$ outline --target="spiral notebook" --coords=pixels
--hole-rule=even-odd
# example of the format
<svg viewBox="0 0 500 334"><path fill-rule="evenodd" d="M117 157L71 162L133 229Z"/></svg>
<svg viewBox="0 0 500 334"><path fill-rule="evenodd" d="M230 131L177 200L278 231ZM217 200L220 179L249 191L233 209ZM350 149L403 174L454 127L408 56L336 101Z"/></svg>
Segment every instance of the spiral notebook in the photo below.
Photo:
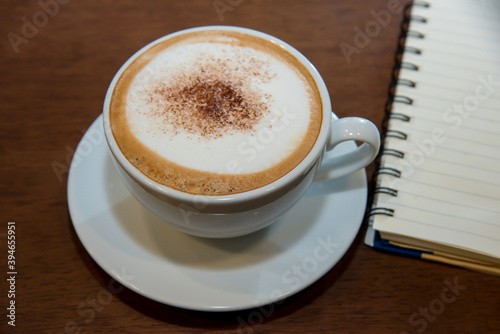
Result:
<svg viewBox="0 0 500 334"><path fill-rule="evenodd" d="M377 249L414 257L442 262L492 274L500 275L500 2L493 0L430 0L415 1L408 7L402 28L383 126L383 146L378 158L372 191L373 197L368 216L369 225L364 243Z"/></svg>

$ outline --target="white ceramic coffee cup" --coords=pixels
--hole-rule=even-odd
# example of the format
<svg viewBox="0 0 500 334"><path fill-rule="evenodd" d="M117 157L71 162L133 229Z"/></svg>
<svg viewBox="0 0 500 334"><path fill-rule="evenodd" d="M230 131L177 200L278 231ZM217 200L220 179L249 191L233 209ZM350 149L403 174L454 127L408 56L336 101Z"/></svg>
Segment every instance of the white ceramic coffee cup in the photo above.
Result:
<svg viewBox="0 0 500 334"><path fill-rule="evenodd" d="M275 221L291 208L305 193L313 181L318 170L327 171L330 178L343 176L363 168L371 162L377 154L380 146L380 135L376 126L364 118L350 117L339 119L332 113L329 93L320 75L311 63L298 51L283 41L264 33L244 28L225 26L209 26L189 29L170 34L147 45L131 57L119 70L110 84L104 102L103 115L105 135L115 167L127 187L137 200L171 226L181 231L198 236L216 238L233 237L248 234L266 227ZM109 117L109 108L113 90L118 79L129 64L141 54L152 46L180 34L209 29L234 31L252 35L278 44L305 66L313 77L320 93L323 113L321 130L312 149L302 162L286 175L266 186L245 192L230 195L214 196L195 195L179 191L160 184L150 179L133 166L121 152L111 131ZM323 161L324 152L331 150L338 144L349 140L364 142L355 150L343 155Z"/></svg>

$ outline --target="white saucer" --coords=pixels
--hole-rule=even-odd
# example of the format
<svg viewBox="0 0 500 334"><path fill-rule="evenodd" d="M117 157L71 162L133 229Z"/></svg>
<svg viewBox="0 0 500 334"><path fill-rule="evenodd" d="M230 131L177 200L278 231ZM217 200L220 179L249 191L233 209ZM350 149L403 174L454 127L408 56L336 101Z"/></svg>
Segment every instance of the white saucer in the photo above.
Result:
<svg viewBox="0 0 500 334"><path fill-rule="evenodd" d="M306 195L282 219L263 230L247 236L230 239L207 239L189 236L170 228L137 202L128 191L115 171L111 161L102 130L102 116L99 116L84 135L74 155L68 179L68 202L71 218L77 234L85 248L102 269L126 287L148 298L166 304L187 309L203 311L235 311L260 306L286 298L312 284L330 270L343 256L353 241L360 227L366 206L367 194L366 172L362 170L346 177L314 183ZM348 151L354 148L355 143L345 143L335 149L335 153Z"/></svg>

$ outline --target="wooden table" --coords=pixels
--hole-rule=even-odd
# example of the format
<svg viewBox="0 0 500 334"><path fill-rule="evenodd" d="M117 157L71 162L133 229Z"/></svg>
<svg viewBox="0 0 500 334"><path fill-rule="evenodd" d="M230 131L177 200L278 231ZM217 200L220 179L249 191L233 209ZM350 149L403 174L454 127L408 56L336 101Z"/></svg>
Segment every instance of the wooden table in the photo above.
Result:
<svg viewBox="0 0 500 334"><path fill-rule="evenodd" d="M204 25L237 25L264 31L288 42L309 58L322 75L330 91L337 116L363 116L381 125L402 15L398 1L327 1L199 0L195 1L67 0L13 1L5 0L0 5L0 99L1 103L0 130L1 177L0 268L0 333L205 333L272 333L289 332L314 333L500 333L500 278L449 266L380 253L363 244L364 226L343 259L316 283L275 307L272 313L255 318L255 310L226 313L208 313L189 311L157 303L118 285L110 285L111 279L93 260L77 237L69 216L66 191L68 170L72 155L84 132L100 114L106 89L121 64L139 48L158 37L185 28ZM10 222L15 222L15 298L9 296L8 241ZM15 328L9 325L8 310L11 301L15 301ZM386 16L379 16L395 4L399 11ZM372 164L367 170L369 180L374 170Z"/></svg>

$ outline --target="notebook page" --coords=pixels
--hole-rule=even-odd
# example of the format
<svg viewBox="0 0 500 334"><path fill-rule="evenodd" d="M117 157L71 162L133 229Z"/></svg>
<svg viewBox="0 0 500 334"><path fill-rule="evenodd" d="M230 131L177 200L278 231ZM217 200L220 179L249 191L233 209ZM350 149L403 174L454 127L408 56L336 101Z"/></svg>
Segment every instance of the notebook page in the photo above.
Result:
<svg viewBox="0 0 500 334"><path fill-rule="evenodd" d="M405 153L403 159L387 154L382 155L381 166L401 172L401 178L381 173L379 177L378 187L385 187L392 190L377 193L374 206L394 209L394 216L376 215L373 221L373 228L382 232L403 235L472 250L500 258L500 3L489 0L431 0L429 8L413 5L409 30L420 32L424 37L410 33L406 40L406 50L403 56L403 63L417 65L418 72L411 66L402 66L398 77L410 80L398 85L395 95L410 98L412 105L407 98L397 99L392 106L392 116L384 148L396 150ZM395 138L406 134L406 140ZM403 116L409 116L407 122Z"/></svg>

